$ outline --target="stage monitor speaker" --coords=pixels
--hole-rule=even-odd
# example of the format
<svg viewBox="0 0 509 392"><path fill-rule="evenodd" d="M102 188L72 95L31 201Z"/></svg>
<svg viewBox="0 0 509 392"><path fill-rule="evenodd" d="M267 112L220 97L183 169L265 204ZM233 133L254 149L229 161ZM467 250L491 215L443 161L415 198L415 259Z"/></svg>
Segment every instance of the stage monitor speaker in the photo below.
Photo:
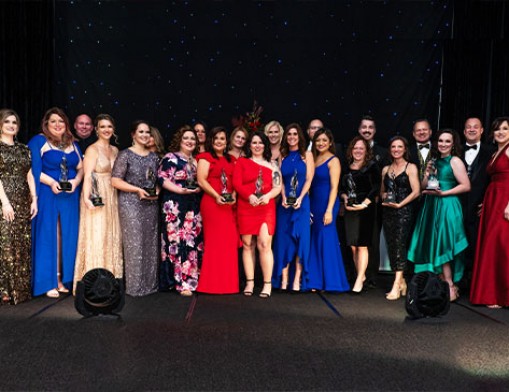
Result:
<svg viewBox="0 0 509 392"><path fill-rule="evenodd" d="M409 285L406 300L406 309L411 318L416 319L426 317L433 317L442 316L448 313L450 306L450 299L449 286L447 282L441 280L436 274L429 272L423 272L414 275Z"/></svg>
<svg viewBox="0 0 509 392"><path fill-rule="evenodd" d="M122 279L118 279L108 270L101 268L97 268L89 271L83 276L82 280L77 282L75 300L75 307L78 312L85 317L89 317L97 315L115 315L122 310L125 300L124 285Z"/></svg>

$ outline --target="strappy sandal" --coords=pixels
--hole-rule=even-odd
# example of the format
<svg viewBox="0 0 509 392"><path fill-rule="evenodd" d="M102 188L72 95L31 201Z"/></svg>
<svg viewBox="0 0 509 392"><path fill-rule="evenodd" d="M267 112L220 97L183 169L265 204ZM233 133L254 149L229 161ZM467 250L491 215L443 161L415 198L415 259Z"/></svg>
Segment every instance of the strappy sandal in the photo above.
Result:
<svg viewBox="0 0 509 392"><path fill-rule="evenodd" d="M252 296L254 291L254 279L246 279L246 286L243 292L243 295L246 296ZM253 282L252 286L250 290L248 289L249 283L249 282Z"/></svg>
<svg viewBox="0 0 509 392"><path fill-rule="evenodd" d="M54 299L59 298L60 294L57 289L51 289L53 290L49 290L46 294L47 297L52 298Z"/></svg>
<svg viewBox="0 0 509 392"><path fill-rule="evenodd" d="M266 299L270 298L271 294L271 290L272 288L270 280L269 282L264 282L264 286L262 291L259 295L260 298ZM265 286L270 285L270 291L264 291L265 287Z"/></svg>
<svg viewBox="0 0 509 392"><path fill-rule="evenodd" d="M8 293L7 292L3 292L1 295L1 299L2 303L6 304L10 302L11 299Z"/></svg>

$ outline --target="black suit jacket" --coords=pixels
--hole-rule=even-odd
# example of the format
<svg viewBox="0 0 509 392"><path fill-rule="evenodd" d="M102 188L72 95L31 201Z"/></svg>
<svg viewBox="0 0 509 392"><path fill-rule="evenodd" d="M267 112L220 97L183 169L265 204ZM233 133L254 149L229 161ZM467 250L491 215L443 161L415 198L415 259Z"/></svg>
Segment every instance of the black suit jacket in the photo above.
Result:
<svg viewBox="0 0 509 392"><path fill-rule="evenodd" d="M373 157L373 159L376 163L380 171L381 172L383 168L384 167L391 164L391 160L389 154L388 149L379 145L379 144L375 143L372 147Z"/></svg>
<svg viewBox="0 0 509 392"><path fill-rule="evenodd" d="M470 170L465 160L465 152L463 152L462 158L466 168L470 174L471 190L462 196L464 218L465 222L475 222L478 218L477 214L478 208L477 206L483 202L484 195L489 182L489 177L486 171L486 168L495 150L494 146L481 143L478 155L472 163Z"/></svg>
<svg viewBox="0 0 509 392"><path fill-rule="evenodd" d="M410 148L409 150L410 158L410 162L415 164L417 166L419 175L419 179L422 183L422 181L426 166L431 159L431 148L424 162L421 157L418 149L417 144L413 144Z"/></svg>

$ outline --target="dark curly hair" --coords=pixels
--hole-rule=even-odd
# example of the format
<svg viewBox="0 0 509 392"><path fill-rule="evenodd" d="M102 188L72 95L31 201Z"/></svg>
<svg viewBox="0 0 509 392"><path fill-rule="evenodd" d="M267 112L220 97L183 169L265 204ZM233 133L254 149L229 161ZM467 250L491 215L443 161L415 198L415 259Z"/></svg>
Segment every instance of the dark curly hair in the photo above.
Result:
<svg viewBox="0 0 509 392"><path fill-rule="evenodd" d="M261 131L253 131L249 136L245 146L246 146L246 155L247 159L252 157L252 153L250 147L250 145L252 141L255 136L259 137L264 145L263 158L270 163L272 154L271 155L270 143L268 137Z"/></svg>
<svg viewBox="0 0 509 392"><path fill-rule="evenodd" d="M177 130L172 139L168 149L171 152L177 152L180 150L180 146L183 136L185 132L191 132L194 134L195 140L196 141L195 148L193 152L193 156L197 154L199 150L199 146L197 134L196 133L192 127L188 125L183 125Z"/></svg>

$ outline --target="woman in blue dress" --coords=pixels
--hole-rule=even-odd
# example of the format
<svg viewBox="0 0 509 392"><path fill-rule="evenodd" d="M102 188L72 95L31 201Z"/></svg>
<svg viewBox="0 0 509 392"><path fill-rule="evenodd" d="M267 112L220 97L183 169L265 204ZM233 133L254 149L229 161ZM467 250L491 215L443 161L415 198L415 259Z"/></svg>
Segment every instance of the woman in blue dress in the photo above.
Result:
<svg viewBox="0 0 509 392"><path fill-rule="evenodd" d="M28 144L32 157L32 170L36 185L38 200L38 214L33 221L32 242L33 278L33 295L37 296L46 293L47 297L58 298L61 293L69 293L68 287L72 284L77 247L79 223L79 188L83 175L81 152L71 133L68 118L61 109L56 107L48 110L45 114L42 121L42 133L33 137ZM60 181L67 180L70 184L70 190L64 190Z"/></svg>
<svg viewBox="0 0 509 392"><path fill-rule="evenodd" d="M335 156L335 146L333 136L330 130L323 128L316 132L313 138L313 145L312 149L315 165L315 171L310 191L310 204L312 216L310 254L308 265L308 273L306 281L303 285L308 289L340 292L349 291L349 286L345 271L335 224L339 209L338 189L341 170L340 160Z"/></svg>
<svg viewBox="0 0 509 392"><path fill-rule="evenodd" d="M442 275L443 280L449 284L451 301L455 301L459 296L457 287L453 284L461 279L464 271L463 252L467 247L468 243L463 224L462 206L458 194L470 191L470 183L466 169L460 157L460 138L457 132L449 129L445 129L438 132L436 141L434 145L434 155L439 157L434 164L436 168L436 173L439 183L439 188L431 190L426 189L430 183L430 175L434 173L433 162L428 163L421 187L425 196L424 204L418 215L408 252L408 259L415 264L414 271L416 273L427 271Z"/></svg>
<svg viewBox="0 0 509 392"><path fill-rule="evenodd" d="M302 271L304 276L303 283L307 277L307 264L309 255L310 237L310 205L308 193L314 173L314 163L312 153L306 150L306 142L300 124L293 123L288 125L285 129L281 145L281 155L282 159L281 172L283 178L282 201L277 207L276 220L276 231L274 247L274 255L275 263L273 273L273 287L284 290L288 289L289 275L293 275L292 284L292 291L300 291Z"/></svg>

